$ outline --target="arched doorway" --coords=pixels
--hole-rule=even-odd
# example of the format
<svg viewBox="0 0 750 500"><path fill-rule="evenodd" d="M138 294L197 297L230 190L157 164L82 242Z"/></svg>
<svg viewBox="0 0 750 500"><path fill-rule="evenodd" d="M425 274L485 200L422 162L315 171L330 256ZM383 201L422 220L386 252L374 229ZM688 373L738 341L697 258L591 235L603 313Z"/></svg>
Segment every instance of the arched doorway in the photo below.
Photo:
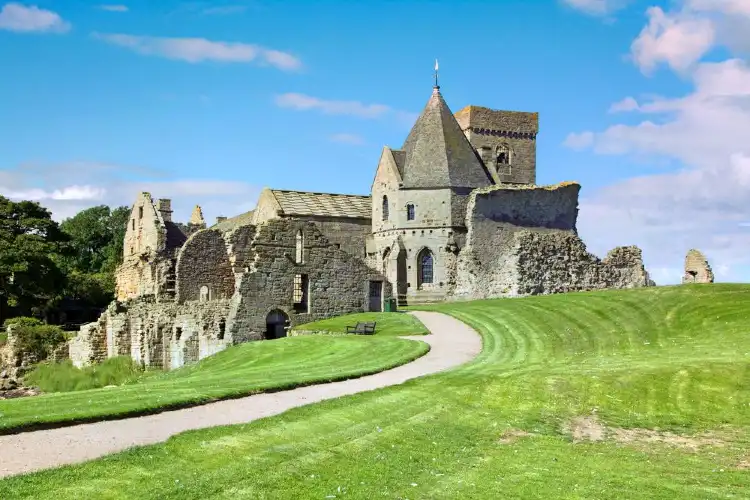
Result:
<svg viewBox="0 0 750 500"><path fill-rule="evenodd" d="M275 309L268 314L266 318L266 331L264 336L266 340L282 338L287 336L287 329L289 325L289 316L283 311Z"/></svg>

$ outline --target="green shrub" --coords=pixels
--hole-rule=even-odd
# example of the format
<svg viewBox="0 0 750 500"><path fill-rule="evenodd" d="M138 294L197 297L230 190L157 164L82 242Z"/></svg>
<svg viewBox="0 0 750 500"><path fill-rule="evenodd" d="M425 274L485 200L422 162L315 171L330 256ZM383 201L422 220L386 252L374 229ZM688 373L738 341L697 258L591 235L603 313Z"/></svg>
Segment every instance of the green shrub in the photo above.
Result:
<svg viewBox="0 0 750 500"><path fill-rule="evenodd" d="M24 384L39 387L42 392L68 392L99 388L111 385L120 385L136 381L144 374L143 370L127 356L121 356L108 359L102 363L80 369L73 366L70 360L55 363L47 362L39 364L34 370L24 377Z"/></svg>
<svg viewBox="0 0 750 500"><path fill-rule="evenodd" d="M9 325L34 326L40 326L44 324L41 320L33 317L29 317L19 316L20 317L9 318L5 320L2 327L6 330Z"/></svg>
<svg viewBox="0 0 750 500"><path fill-rule="evenodd" d="M7 343L7 334L4 330L3 332L0 332L0 347L1 347Z"/></svg>
<svg viewBox="0 0 750 500"><path fill-rule="evenodd" d="M16 351L24 355L30 356L38 360L44 360L53 352L56 347L66 341L66 336L64 331L60 327L53 325L46 325L42 324L33 326L19 323L13 328L13 333Z"/></svg>

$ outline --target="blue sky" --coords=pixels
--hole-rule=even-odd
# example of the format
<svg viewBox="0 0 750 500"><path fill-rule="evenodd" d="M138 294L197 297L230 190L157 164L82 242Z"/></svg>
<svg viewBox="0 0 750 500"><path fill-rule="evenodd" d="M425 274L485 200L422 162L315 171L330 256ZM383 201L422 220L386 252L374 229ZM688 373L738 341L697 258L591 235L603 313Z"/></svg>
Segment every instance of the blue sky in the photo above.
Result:
<svg viewBox="0 0 750 500"><path fill-rule="evenodd" d="M573 0L428 2L258 1L200 2L131 0L120 4L68 0L4 3L0 2L0 194L37 199L60 219L92 204L130 204L141 189L173 200L176 219L187 219L193 204L202 204L207 220L251 209L261 187L367 194L383 145L400 146L431 92L434 58L439 58L441 91L454 112L467 104L540 113L537 183L577 180L583 184L579 228L590 249L601 256L615 245L638 244L657 283L678 281L685 252L692 246L705 250L720 281L750 279L747 256L750 180L750 145L737 132L750 123L750 109L741 105L750 94L750 72L745 65L750 7L745 0L687 0L663 1Z"/></svg>

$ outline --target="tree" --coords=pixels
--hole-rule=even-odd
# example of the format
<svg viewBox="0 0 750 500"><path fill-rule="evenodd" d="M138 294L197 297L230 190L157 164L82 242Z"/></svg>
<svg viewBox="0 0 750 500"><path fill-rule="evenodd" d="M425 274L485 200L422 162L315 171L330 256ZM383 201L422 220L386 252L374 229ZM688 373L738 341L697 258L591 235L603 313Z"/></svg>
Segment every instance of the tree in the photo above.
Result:
<svg viewBox="0 0 750 500"><path fill-rule="evenodd" d="M61 228L69 237L69 253L61 259L61 265L68 277L68 287L64 294L67 298L80 300L94 307L103 307L114 298L115 286L115 269L122 262L123 242L130 210L124 206L111 210L108 206L102 205L86 209L61 223Z"/></svg>
<svg viewBox="0 0 750 500"><path fill-rule="evenodd" d="M37 203L29 201L14 202L0 195L0 325L7 316L9 304L15 307L23 314L27 315L47 302L65 287L65 277L58 266L56 256L66 251L64 246L68 239L59 226L51 217L50 212Z"/></svg>
<svg viewBox="0 0 750 500"><path fill-rule="evenodd" d="M112 210L107 206L101 205L83 210L74 216L63 221L60 227L69 237L73 255L65 261L66 267L88 274L104 273L113 273L122 259L122 249L126 226L130 211L127 207L120 207Z"/></svg>

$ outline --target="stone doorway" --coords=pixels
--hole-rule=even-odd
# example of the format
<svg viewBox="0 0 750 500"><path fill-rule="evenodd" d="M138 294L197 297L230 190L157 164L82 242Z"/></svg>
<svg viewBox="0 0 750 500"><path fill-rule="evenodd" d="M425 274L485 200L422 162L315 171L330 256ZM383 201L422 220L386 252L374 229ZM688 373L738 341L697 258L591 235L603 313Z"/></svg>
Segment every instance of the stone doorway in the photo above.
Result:
<svg viewBox="0 0 750 500"><path fill-rule="evenodd" d="M271 311L266 318L266 331L264 337L267 340L279 339L287 336L287 330L289 326L289 316L283 311L277 309Z"/></svg>
<svg viewBox="0 0 750 500"><path fill-rule="evenodd" d="M369 312L382 312L383 281L369 281Z"/></svg>

